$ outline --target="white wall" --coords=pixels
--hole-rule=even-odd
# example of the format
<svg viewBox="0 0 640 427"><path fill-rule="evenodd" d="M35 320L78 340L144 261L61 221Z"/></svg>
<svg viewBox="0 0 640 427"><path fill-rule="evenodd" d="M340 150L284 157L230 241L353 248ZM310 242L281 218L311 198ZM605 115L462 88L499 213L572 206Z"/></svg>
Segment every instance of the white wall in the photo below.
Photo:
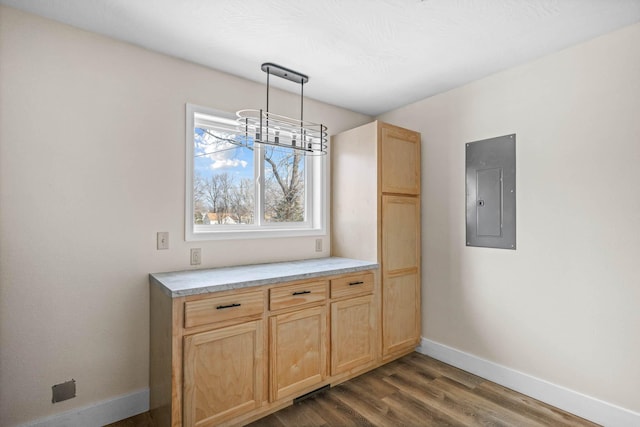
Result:
<svg viewBox="0 0 640 427"><path fill-rule="evenodd" d="M423 139L423 337L634 411L640 411L640 189L640 23L524 65L382 115L380 119L420 131ZM517 251L465 247L465 143L516 132L517 138Z"/></svg>
<svg viewBox="0 0 640 427"><path fill-rule="evenodd" d="M264 86L1 6L0 8L0 425L8 426L85 406L148 387L148 272L189 269L189 247L202 247L203 267L326 256L330 245L325 235L324 253L315 253L314 238L300 238L188 243L184 242L185 132L185 102L228 111L263 106L265 93ZM327 124L333 134L367 122L372 118L307 99L305 110L308 116ZM73 378L77 381L77 398L51 405L51 386ZM297 114L299 96L274 90L272 98L280 113ZM156 231L170 231L170 251L156 251ZM290 100L292 112L277 105Z"/></svg>

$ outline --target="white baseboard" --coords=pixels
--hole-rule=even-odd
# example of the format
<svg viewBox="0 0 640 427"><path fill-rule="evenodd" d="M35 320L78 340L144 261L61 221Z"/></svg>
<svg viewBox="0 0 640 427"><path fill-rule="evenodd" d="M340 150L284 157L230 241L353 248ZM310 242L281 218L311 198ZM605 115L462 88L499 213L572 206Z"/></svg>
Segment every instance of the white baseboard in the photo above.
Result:
<svg viewBox="0 0 640 427"><path fill-rule="evenodd" d="M142 390L107 400L88 406L74 410L65 412L22 425L22 427L99 427L145 412L149 410L149 389L147 388Z"/></svg>
<svg viewBox="0 0 640 427"><path fill-rule="evenodd" d="M623 408L526 374L428 339L422 338L421 344L416 350L421 353L504 386L591 421L609 427L621 427L640 426L640 413Z"/></svg>

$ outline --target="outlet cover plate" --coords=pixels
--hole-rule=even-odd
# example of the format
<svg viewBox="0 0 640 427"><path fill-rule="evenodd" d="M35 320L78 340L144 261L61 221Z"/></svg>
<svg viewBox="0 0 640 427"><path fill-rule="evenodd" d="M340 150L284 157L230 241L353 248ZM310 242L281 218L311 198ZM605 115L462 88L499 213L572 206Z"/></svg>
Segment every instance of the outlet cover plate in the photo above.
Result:
<svg viewBox="0 0 640 427"><path fill-rule="evenodd" d="M76 397L76 383L74 379L60 384L52 385L52 403L56 403Z"/></svg>

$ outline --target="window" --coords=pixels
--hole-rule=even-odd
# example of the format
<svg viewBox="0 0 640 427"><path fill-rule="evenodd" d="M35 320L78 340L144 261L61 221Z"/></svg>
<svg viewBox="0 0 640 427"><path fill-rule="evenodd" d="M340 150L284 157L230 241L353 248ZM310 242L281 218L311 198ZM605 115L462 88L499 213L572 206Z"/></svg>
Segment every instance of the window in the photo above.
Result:
<svg viewBox="0 0 640 427"><path fill-rule="evenodd" d="M187 104L187 117L186 155L187 161L186 240L198 240L313 235L325 234L325 175L326 161L325 156L306 156L301 151L246 142L235 128L235 115Z"/></svg>

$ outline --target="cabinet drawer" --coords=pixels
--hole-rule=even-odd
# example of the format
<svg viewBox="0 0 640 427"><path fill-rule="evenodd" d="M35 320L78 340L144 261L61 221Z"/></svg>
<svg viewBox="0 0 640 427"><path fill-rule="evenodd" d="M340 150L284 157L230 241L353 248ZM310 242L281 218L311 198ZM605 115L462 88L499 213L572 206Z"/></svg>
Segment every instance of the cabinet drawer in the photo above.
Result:
<svg viewBox="0 0 640 427"><path fill-rule="evenodd" d="M270 310L276 310L325 301L327 297L327 281L321 281L319 282L314 282L274 288L270 289Z"/></svg>
<svg viewBox="0 0 640 427"><path fill-rule="evenodd" d="M188 328L242 317L261 314L264 310L264 299L262 291L248 293L230 294L223 296L191 301L185 303L185 328Z"/></svg>
<svg viewBox="0 0 640 427"><path fill-rule="evenodd" d="M373 292L374 280L373 273L365 273L356 275L352 275L331 280L331 298L339 298L349 296L361 295Z"/></svg>

